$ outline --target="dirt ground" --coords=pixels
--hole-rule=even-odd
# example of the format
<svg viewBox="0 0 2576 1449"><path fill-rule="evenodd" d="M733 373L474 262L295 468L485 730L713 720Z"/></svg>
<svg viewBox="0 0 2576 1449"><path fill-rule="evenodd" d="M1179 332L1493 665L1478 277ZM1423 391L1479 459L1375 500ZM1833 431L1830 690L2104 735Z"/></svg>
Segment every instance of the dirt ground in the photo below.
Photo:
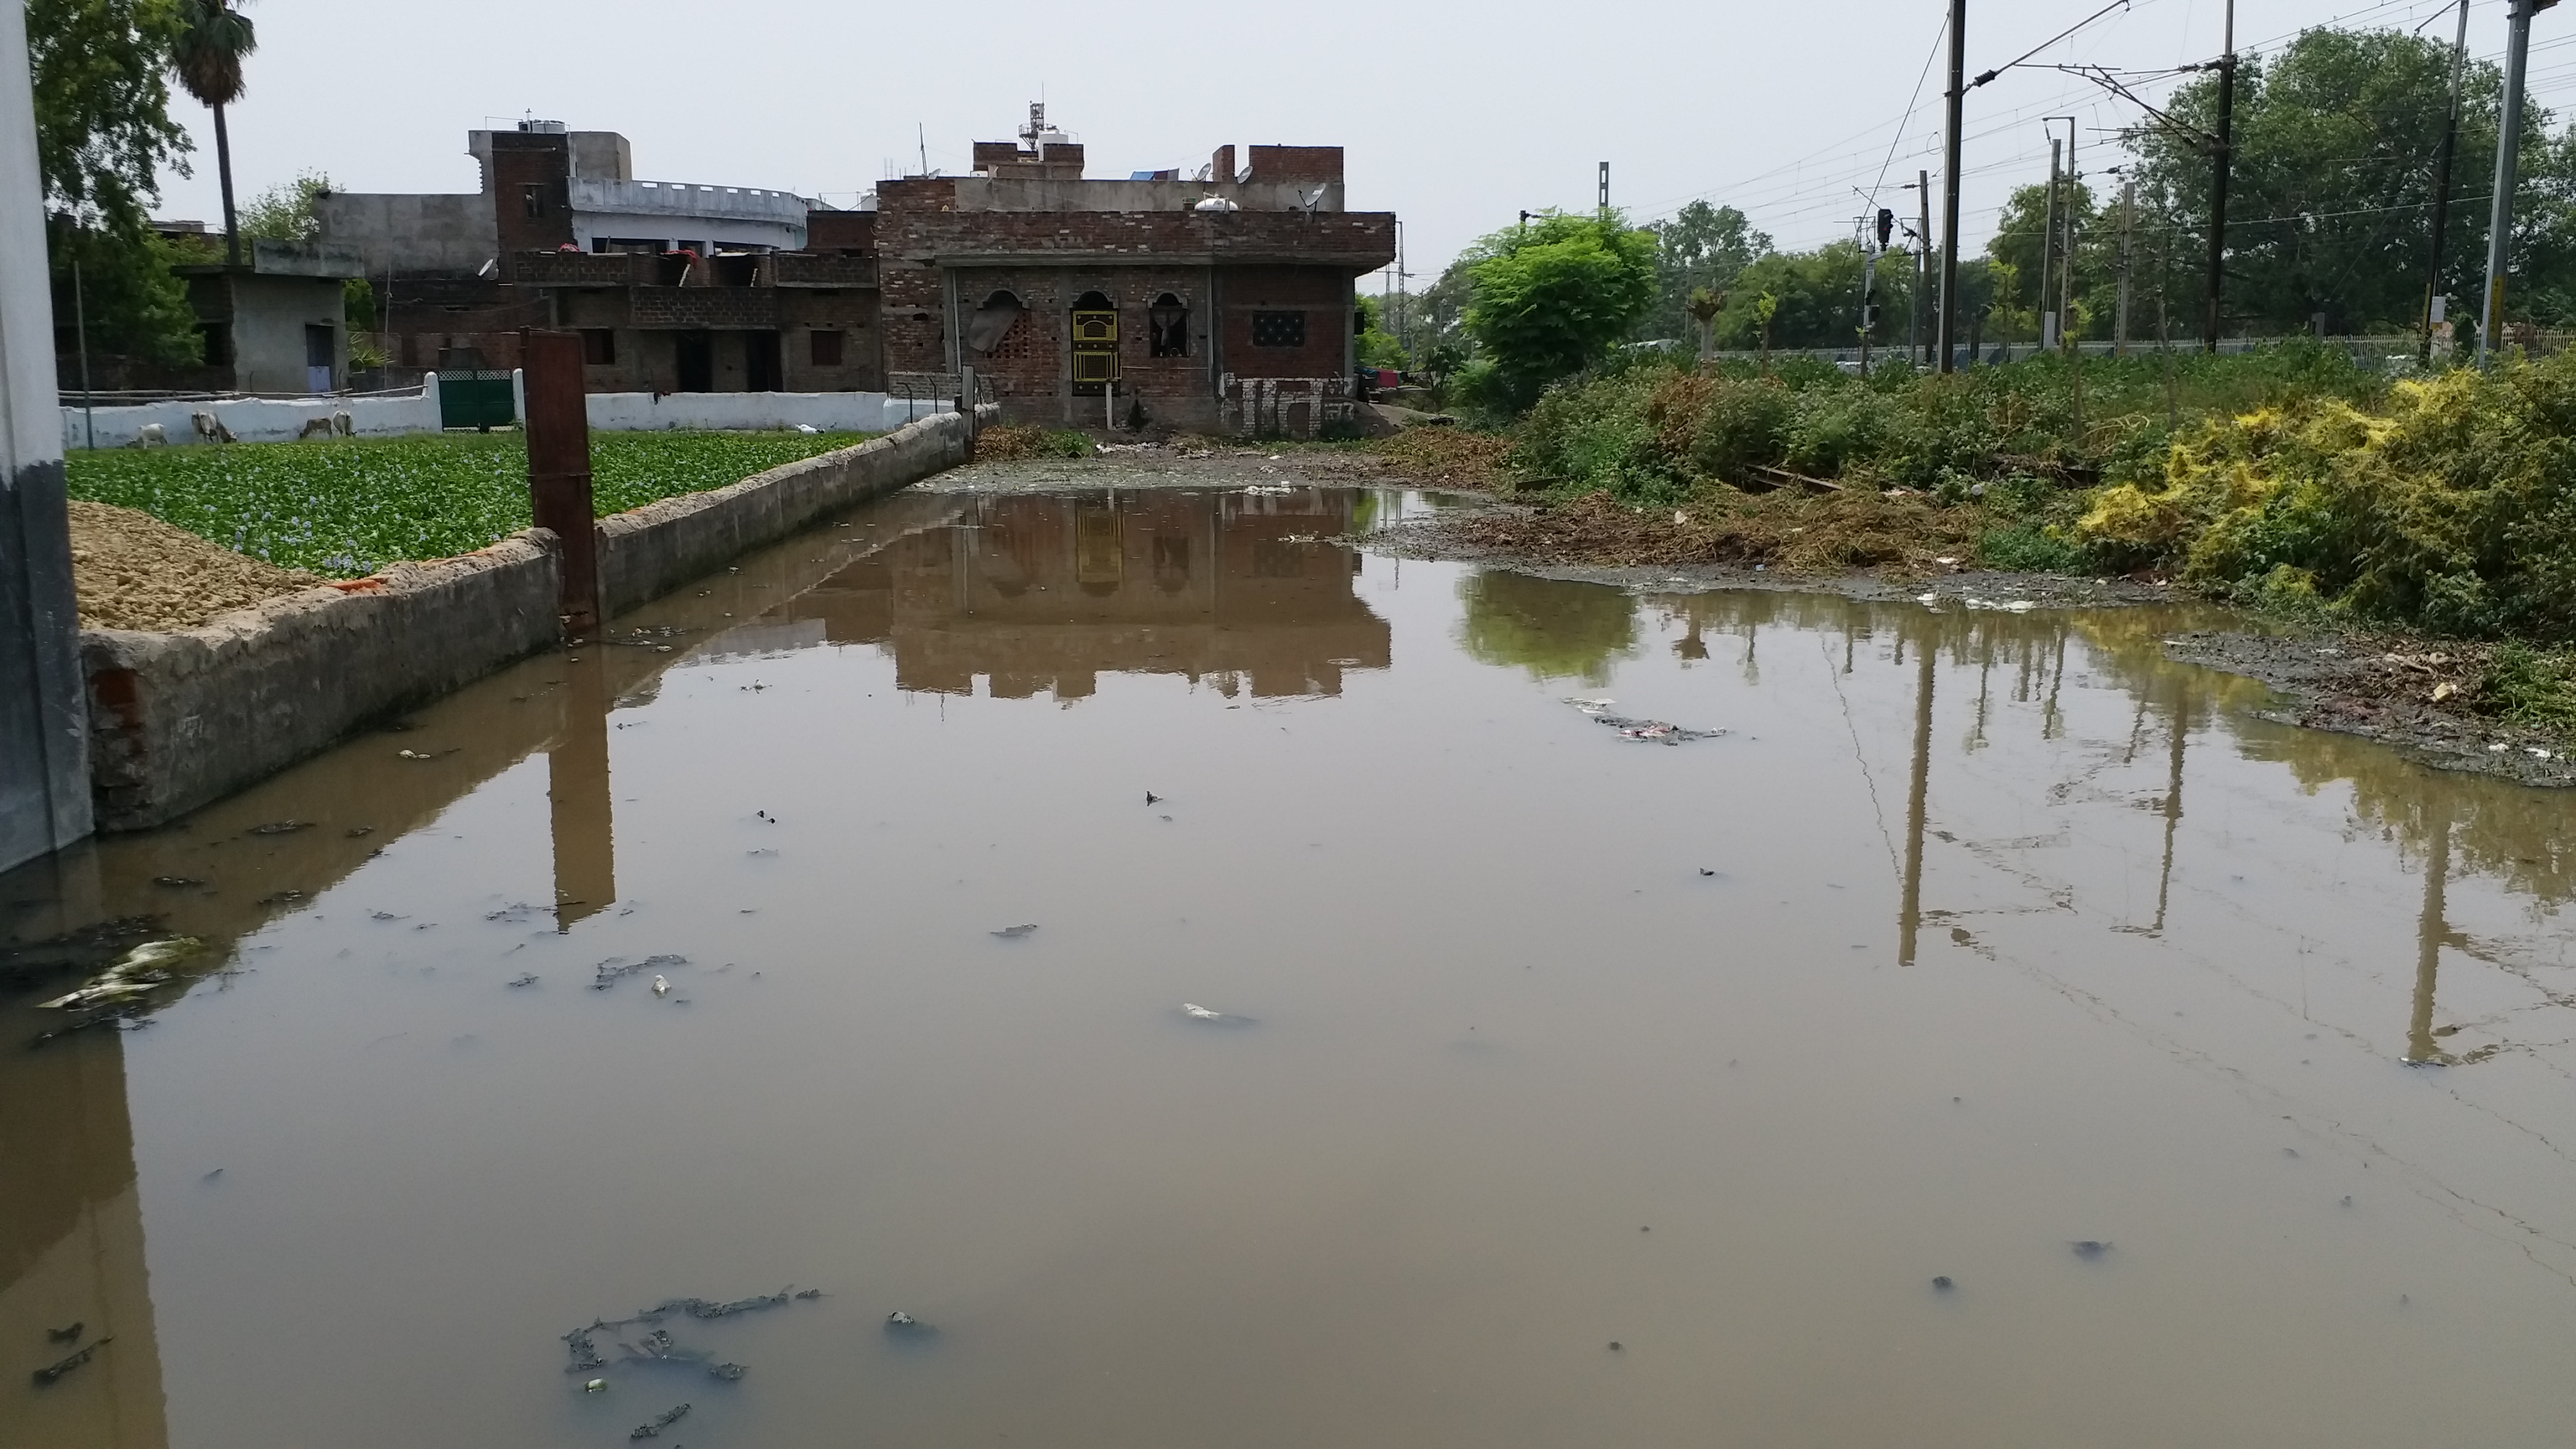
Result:
<svg viewBox="0 0 2576 1449"><path fill-rule="evenodd" d="M69 504L71 539L80 624L84 627L156 631L185 629L204 624L219 615L324 583L317 575L280 568L226 549L138 511L100 503L75 501Z"/></svg>

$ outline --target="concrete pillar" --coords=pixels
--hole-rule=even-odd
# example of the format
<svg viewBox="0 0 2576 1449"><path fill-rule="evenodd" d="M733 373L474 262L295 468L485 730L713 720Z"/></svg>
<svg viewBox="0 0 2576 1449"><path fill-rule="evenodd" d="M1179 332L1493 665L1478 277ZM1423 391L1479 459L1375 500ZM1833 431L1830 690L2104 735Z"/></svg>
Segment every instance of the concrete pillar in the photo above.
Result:
<svg viewBox="0 0 2576 1449"><path fill-rule="evenodd" d="M23 5L0 5L0 870L86 838L92 828L86 746L86 718L69 543L45 233Z"/></svg>
<svg viewBox="0 0 2576 1449"><path fill-rule="evenodd" d="M523 412L534 525L555 531L561 543L562 613L568 635L576 639L591 634L604 623L598 575L593 483L580 336L575 332L521 330Z"/></svg>

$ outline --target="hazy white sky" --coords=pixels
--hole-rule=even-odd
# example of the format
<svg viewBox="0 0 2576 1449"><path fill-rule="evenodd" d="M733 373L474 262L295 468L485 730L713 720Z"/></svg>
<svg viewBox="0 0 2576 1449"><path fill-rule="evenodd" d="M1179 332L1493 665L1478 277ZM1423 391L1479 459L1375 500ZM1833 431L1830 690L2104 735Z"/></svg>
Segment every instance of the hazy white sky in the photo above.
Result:
<svg viewBox="0 0 2576 1449"><path fill-rule="evenodd" d="M972 140L1009 138L1042 92L1052 120L1087 143L1092 175L1202 164L1217 144L1343 144L1354 208L1395 210L1404 220L1410 269L1431 275L1467 241L1532 207L1591 205L1598 161L1611 161L1613 201L1650 220L1699 195L1741 206L1784 247L1847 237L1869 194L1911 217L1915 171L1939 166L1941 0L1767 4L1610 0L1575 6L1433 0L1345 10L1149 0L984 0L973 7L852 5L845 0L436 0L246 0L262 39L230 124L242 196L312 169L355 191L472 190L464 132L533 115L629 136L639 177L791 189L846 205L882 176L919 169L966 170ZM1979 247L2009 186L2046 176L2045 115L2075 113L2086 146L2135 112L2061 72L2023 69L1969 96L1963 231ZM2226 0L2134 0L2036 59L2152 68L2216 55ZM2451 0L2239 0L2239 48L2255 48L2329 21L2451 30ZM2099 8L2102 0L1970 0L1969 73L2003 64ZM2544 105L2576 101L2576 8L2538 18L2531 89ZM199 137L197 176L168 182L162 215L219 218L207 113L182 95L173 110ZM2474 0L2469 21L2473 54L2502 52L2505 0Z"/></svg>

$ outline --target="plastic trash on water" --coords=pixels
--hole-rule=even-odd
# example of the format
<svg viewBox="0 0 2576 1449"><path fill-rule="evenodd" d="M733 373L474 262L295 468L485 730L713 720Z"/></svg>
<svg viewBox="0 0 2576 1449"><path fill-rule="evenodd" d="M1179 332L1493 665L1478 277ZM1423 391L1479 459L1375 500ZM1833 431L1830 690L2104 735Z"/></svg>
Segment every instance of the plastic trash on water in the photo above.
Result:
<svg viewBox="0 0 2576 1449"><path fill-rule="evenodd" d="M105 970L70 993L38 1004L39 1009L76 1010L128 1001L171 979L169 968L206 948L204 941L191 937L175 937L137 945Z"/></svg>
<svg viewBox="0 0 2576 1449"><path fill-rule="evenodd" d="M670 984L665 976L658 974L653 979L651 990L657 996L667 996L671 989Z"/></svg>
<svg viewBox="0 0 2576 1449"><path fill-rule="evenodd" d="M1192 1002L1184 1002L1181 1006L1181 1013L1187 1020L1206 1025L1224 1027L1242 1027L1254 1024L1253 1018L1222 1012Z"/></svg>
<svg viewBox="0 0 2576 1449"><path fill-rule="evenodd" d="M1674 745L1693 740L1717 738L1727 732L1722 729L1693 729L1663 721L1626 717L1610 712L1615 700L1604 698L1570 697L1565 701L1596 722L1617 730L1623 739Z"/></svg>

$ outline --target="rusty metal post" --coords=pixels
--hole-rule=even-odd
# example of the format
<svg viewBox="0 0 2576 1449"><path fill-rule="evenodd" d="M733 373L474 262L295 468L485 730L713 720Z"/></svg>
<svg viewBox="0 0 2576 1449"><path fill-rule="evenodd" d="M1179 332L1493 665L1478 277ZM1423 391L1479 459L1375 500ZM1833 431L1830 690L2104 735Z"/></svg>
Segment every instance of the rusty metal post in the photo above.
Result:
<svg viewBox="0 0 2576 1449"><path fill-rule="evenodd" d="M581 337L572 331L521 330L526 415L522 420L526 436L533 523L556 533L561 545L561 608L568 637L577 638L593 633L602 622Z"/></svg>

